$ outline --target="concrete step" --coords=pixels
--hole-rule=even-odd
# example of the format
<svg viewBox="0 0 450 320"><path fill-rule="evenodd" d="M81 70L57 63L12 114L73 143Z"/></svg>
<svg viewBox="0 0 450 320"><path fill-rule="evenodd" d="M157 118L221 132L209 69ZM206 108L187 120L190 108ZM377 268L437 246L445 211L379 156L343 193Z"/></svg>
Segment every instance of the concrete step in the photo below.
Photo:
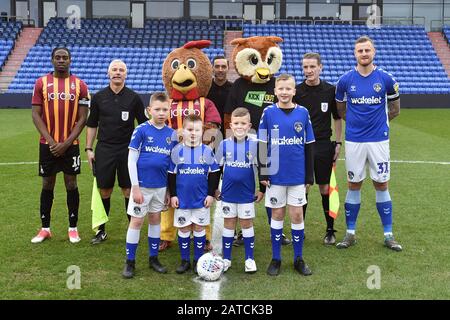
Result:
<svg viewBox="0 0 450 320"><path fill-rule="evenodd" d="M15 78L13 77L0 77L0 84L5 84L9 85L9 83Z"/></svg>
<svg viewBox="0 0 450 320"><path fill-rule="evenodd" d="M7 65L3 67L2 70L2 71L15 72L20 69L20 65L18 66L13 66Z"/></svg>
<svg viewBox="0 0 450 320"><path fill-rule="evenodd" d="M16 73L15 71L2 71L0 74L0 76L9 77L13 77L17 74Z"/></svg>

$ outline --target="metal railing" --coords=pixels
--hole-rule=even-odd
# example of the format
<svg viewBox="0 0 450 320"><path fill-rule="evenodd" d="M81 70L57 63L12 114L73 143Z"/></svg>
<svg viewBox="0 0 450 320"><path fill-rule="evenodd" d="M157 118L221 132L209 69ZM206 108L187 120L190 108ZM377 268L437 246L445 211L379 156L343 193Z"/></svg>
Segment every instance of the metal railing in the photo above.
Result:
<svg viewBox="0 0 450 320"><path fill-rule="evenodd" d="M445 17L445 18L438 20L431 20L430 29L432 31L442 31L443 27L446 25L450 26L450 17Z"/></svg>
<svg viewBox="0 0 450 320"><path fill-rule="evenodd" d="M35 27L35 20L28 17L17 16L1 15L0 17L0 21L13 22L17 21L21 21L22 22L24 26Z"/></svg>
<svg viewBox="0 0 450 320"><path fill-rule="evenodd" d="M238 22L242 29L246 25L278 25L282 24L299 25L366 25L366 20L360 20L318 19L281 19L267 20L255 19L251 20L239 19L230 19L224 18L222 19L216 18L212 19L208 19L208 21L224 21L224 27L226 32L230 26L231 22ZM426 17L418 16L412 17L380 17L381 26L386 25L414 25L425 26Z"/></svg>

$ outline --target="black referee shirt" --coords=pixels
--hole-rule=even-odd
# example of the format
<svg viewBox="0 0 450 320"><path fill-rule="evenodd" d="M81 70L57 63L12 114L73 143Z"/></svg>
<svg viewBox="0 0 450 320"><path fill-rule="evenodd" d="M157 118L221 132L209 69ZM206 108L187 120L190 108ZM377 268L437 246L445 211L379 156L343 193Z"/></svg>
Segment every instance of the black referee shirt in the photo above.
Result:
<svg viewBox="0 0 450 320"><path fill-rule="evenodd" d="M334 119L340 119L337 110L335 98L335 86L332 85L323 80L320 80L320 84L316 86L308 86L305 81L296 86L296 94L294 98L294 102L307 108L309 112L316 141L317 140L323 140L327 139L329 140L332 135L331 122L331 114Z"/></svg>
<svg viewBox="0 0 450 320"><path fill-rule="evenodd" d="M98 127L98 131L97 138L98 142L110 144L129 144L131 136L134 130L134 120L136 119L138 123L142 123L148 120L144 112L144 106L138 94L125 86L118 94L114 93L108 85L107 87L97 92L92 99L90 109L90 113L87 122L87 127Z"/></svg>

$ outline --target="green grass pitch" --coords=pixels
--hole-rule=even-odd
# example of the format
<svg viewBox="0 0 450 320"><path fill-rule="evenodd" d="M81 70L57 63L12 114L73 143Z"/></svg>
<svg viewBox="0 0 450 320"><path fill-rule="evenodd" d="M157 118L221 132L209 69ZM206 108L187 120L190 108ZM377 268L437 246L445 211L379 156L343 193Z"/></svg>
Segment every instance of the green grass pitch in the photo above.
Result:
<svg viewBox="0 0 450 320"><path fill-rule="evenodd" d="M293 270L292 247L283 247L282 274L274 279L265 274L271 256L268 221L263 207L259 204L255 226L255 258L259 271L251 276L244 273L243 247L233 248L233 264L220 285L219 298L226 299L450 299L449 209L450 159L450 109L413 110L405 108L391 124L391 160L424 161L419 163L393 162L391 168L390 194L393 200L394 216L394 234L405 250L399 253L384 248L382 228L375 204L375 192L369 180L365 182L362 192L362 204L357 227L358 244L347 250L339 250L334 247L325 247L322 243L325 227L317 185L311 189L305 233L304 257L314 273L312 277L302 277ZM79 221L80 243L70 245L67 235L68 223L62 174L58 176L52 215L52 239L36 246L29 242L41 225L38 212L41 183L36 164L16 164L20 162L36 162L38 158L38 134L32 123L30 110L0 110L0 289L0 299L201 299L201 284L194 281L194 273L178 275L174 271L179 262L179 249L175 246L160 255L160 261L169 267L169 274L159 275L148 268L147 254L146 226L141 232L141 244L138 249L136 277L131 280L121 279L121 273L125 257L125 238L127 226L122 196L116 187L112 199L110 221L107 227L109 238L103 245L93 246L88 242L92 236L90 202L92 179L87 163L83 162L78 182L81 198ZM345 235L345 219L342 213L346 190L344 161L338 161L337 176L340 189L341 211L336 223L338 241ZM81 273L80 290L67 288L68 266L77 265ZM380 267L380 289L368 289L367 282L373 274L366 272L370 266ZM83 131L81 149L84 149L85 135Z"/></svg>

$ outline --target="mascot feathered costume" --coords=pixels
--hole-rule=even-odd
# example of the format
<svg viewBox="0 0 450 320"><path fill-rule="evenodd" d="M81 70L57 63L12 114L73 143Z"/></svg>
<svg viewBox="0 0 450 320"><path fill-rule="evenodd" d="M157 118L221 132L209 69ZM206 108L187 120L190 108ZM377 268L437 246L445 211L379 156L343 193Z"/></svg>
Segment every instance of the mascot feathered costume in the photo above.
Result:
<svg viewBox="0 0 450 320"><path fill-rule="evenodd" d="M167 92L171 100L170 113L168 121L169 126L177 130L181 130L183 121L186 116L192 113L201 117L204 124L205 129L218 128L221 123L221 118L213 102L206 98L212 83L213 71L211 63L206 55L201 49L208 47L212 43L208 40L199 40L197 41L190 41L183 46L170 52L163 63L162 74L163 81ZM176 237L176 230L173 225L174 211L172 208L162 214L161 219L161 238L160 251L165 250ZM210 143L212 135L211 133L207 138L204 134L204 143ZM210 228L207 228L207 240L211 240L211 233Z"/></svg>
<svg viewBox="0 0 450 320"><path fill-rule="evenodd" d="M276 99L274 92L275 83L274 74L278 72L282 63L282 52L278 44L284 40L282 38L274 36L257 36L246 38L238 38L231 41L231 45L235 46L233 53L233 60L236 70L240 77L234 83L229 96L225 109L224 123L226 128L229 128L231 113L236 107L244 107L248 109L251 116L252 128L256 130L258 126L264 108L274 103Z"/></svg>

